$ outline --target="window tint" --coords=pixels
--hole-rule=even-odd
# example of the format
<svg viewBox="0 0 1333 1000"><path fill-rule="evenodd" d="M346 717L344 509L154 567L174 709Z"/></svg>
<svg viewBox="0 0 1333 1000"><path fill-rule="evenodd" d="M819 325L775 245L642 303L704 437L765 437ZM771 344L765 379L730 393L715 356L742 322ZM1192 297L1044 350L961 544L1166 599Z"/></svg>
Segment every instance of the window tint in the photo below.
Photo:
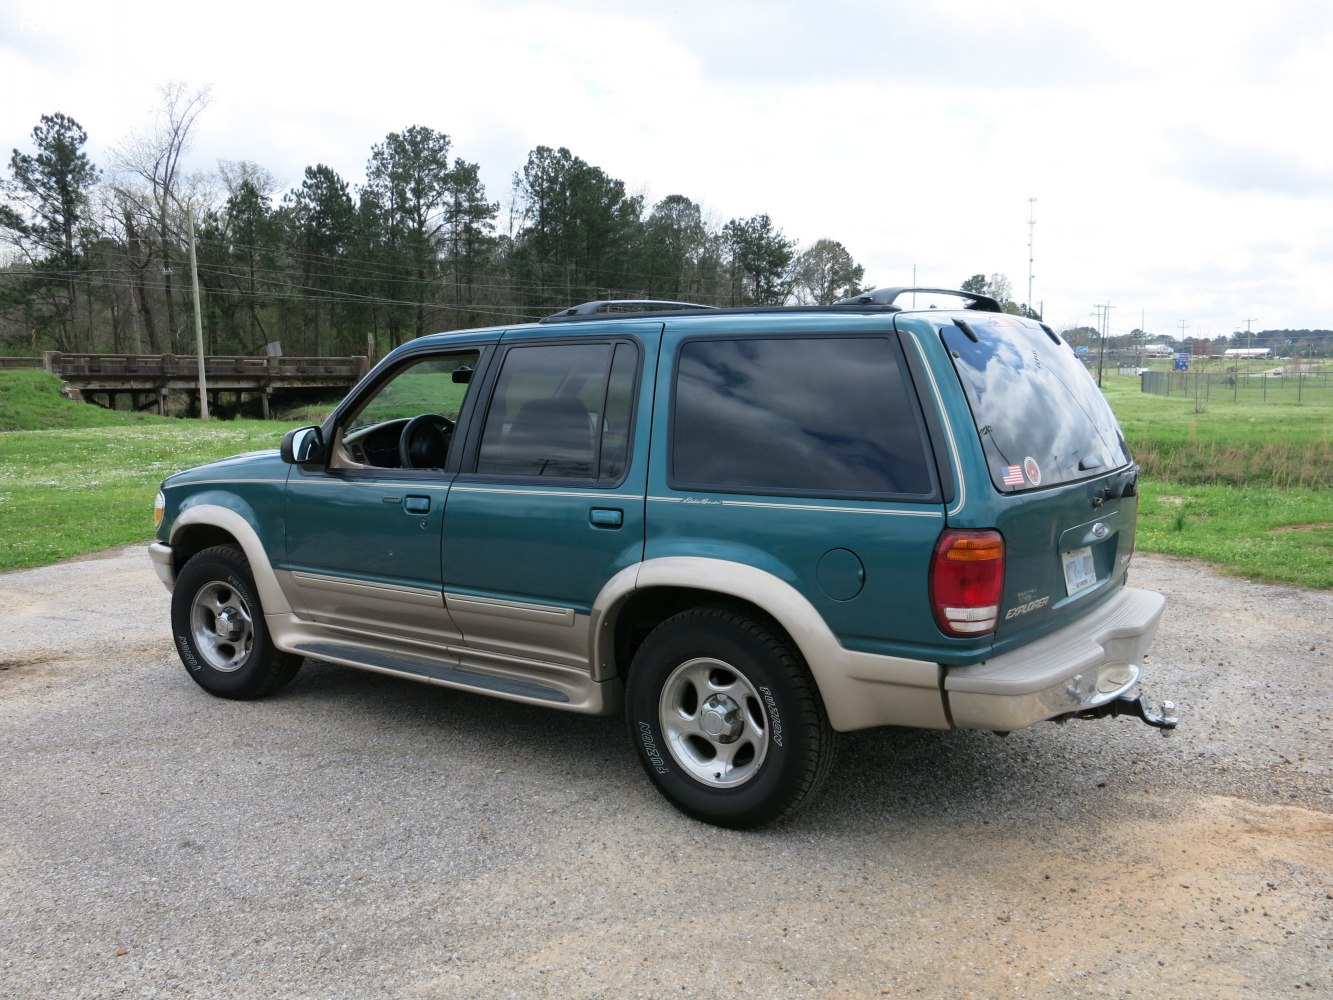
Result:
<svg viewBox="0 0 1333 1000"><path fill-rule="evenodd" d="M1128 450L1115 418L1095 382L1067 345L1054 342L1041 330L1014 319L1000 317L968 321L977 337L976 343L953 325L941 331L966 393L996 488L1006 492L1079 480L1103 474L1130 463Z"/></svg>
<svg viewBox="0 0 1333 1000"><path fill-rule="evenodd" d="M607 391L601 455L601 479L618 480L627 472L629 441L635 378L637 370L637 351L627 343L616 344Z"/></svg>
<svg viewBox="0 0 1333 1000"><path fill-rule="evenodd" d="M512 347L504 359L482 434L476 472L487 475L604 480L619 478L625 471L637 351L629 344L596 343Z"/></svg>
<svg viewBox="0 0 1333 1000"><path fill-rule="evenodd" d="M673 486L683 488L825 495L874 494L926 495L933 490L915 397L907 385L897 344L881 338L691 340L682 346L678 363L671 432Z"/></svg>

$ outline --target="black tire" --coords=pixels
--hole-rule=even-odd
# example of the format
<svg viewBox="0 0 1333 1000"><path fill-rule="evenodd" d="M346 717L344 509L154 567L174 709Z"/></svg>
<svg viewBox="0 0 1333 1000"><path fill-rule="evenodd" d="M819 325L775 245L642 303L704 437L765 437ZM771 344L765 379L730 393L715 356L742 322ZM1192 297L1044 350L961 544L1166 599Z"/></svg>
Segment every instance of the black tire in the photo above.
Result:
<svg viewBox="0 0 1333 1000"><path fill-rule="evenodd" d="M837 740L813 681L799 653L774 629L741 613L717 606L685 610L657 626L633 658L626 685L626 713L630 737L645 771L657 787L679 810L701 821L736 829L755 828L789 816L818 793L832 769Z"/></svg>
<svg viewBox="0 0 1333 1000"><path fill-rule="evenodd" d="M269 637L250 569L242 550L226 544L206 549L192 557L179 572L172 594L171 619L177 652L192 679L211 694L231 699L250 700L267 696L289 682L298 671L303 658L277 650Z"/></svg>

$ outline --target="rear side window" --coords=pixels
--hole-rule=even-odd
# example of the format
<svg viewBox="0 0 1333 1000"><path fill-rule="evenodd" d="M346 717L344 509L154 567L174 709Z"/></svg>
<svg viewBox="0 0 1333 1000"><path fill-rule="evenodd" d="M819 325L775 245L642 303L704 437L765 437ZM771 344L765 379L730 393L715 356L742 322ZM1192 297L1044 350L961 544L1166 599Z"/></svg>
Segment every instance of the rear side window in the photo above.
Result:
<svg viewBox="0 0 1333 1000"><path fill-rule="evenodd" d="M934 491L917 402L903 372L902 356L896 342L882 338L811 338L687 340L678 357L671 425L671 486L678 489L821 496L892 495L926 496Z"/></svg>
<svg viewBox="0 0 1333 1000"><path fill-rule="evenodd" d="M1012 318L968 320L975 342L956 326L946 326L942 331L970 405L995 487L1005 492L1066 483L1097 476L1129 464L1131 458L1117 422L1093 379L1066 344L1054 342L1044 331Z"/></svg>

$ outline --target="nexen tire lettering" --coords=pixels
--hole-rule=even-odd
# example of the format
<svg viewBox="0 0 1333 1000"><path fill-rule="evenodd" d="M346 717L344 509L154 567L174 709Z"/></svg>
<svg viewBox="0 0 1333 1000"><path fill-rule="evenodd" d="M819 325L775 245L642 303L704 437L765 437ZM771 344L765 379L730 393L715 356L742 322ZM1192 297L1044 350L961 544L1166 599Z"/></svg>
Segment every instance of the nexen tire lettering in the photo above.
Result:
<svg viewBox="0 0 1333 1000"><path fill-rule="evenodd" d="M775 700L768 687L758 687L763 696L770 715L772 731L772 739L774 744L779 747L783 747L783 731L781 717Z"/></svg>
<svg viewBox="0 0 1333 1000"><path fill-rule="evenodd" d="M177 636L177 642L181 658L192 671L198 671L200 666L190 649L186 637L182 636Z"/></svg>
<svg viewBox="0 0 1333 1000"><path fill-rule="evenodd" d="M638 723L640 730L640 737L644 748L645 754L657 773L662 774L668 773L668 768L656 745L651 726L646 722L641 721Z"/></svg>

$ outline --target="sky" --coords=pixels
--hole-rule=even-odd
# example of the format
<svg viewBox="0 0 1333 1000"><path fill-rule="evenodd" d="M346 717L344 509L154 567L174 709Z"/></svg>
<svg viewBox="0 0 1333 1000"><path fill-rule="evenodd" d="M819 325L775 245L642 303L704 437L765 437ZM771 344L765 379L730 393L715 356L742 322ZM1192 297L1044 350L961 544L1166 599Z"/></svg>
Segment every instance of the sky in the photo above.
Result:
<svg viewBox="0 0 1333 1000"><path fill-rule="evenodd" d="M955 287L974 273L1007 275L1016 301L1031 300L1057 328L1098 324L1098 308L1110 304L1109 332L1208 338L1243 330L1333 328L1333 4L1323 0L1079 3L1068 0L657 0L485 0L342 5L294 2L183 4L0 0L0 150L31 151L31 131L43 113L64 112L86 128L91 159L105 169L119 143L151 128L167 82L209 88L210 102L197 121L187 166L207 173L221 160L252 160L276 176L282 192L299 186L305 167L323 162L359 185L372 147L390 133L420 124L452 136L454 155L479 164L489 199L507 204L513 175L537 145L564 146L652 202L679 193L700 203L715 225L764 212L803 247L825 237L843 242L873 284Z"/></svg>

